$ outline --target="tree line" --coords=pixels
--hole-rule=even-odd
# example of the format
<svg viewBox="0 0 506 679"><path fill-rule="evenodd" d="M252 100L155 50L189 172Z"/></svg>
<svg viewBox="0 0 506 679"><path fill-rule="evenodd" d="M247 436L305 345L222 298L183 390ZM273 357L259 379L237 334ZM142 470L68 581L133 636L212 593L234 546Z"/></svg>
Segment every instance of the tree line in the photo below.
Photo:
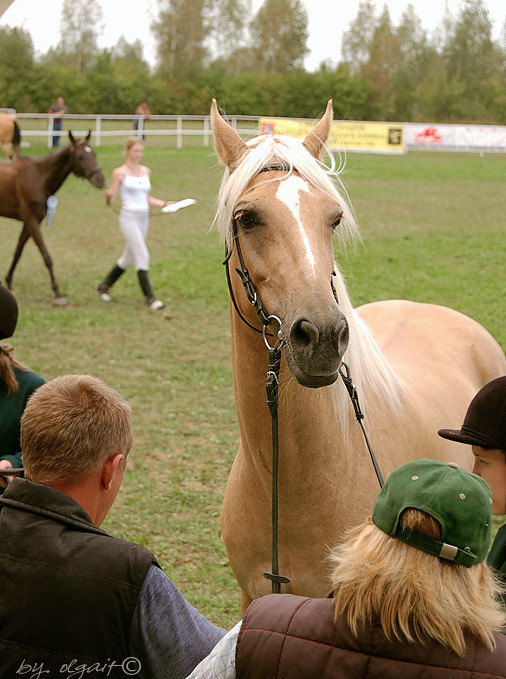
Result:
<svg viewBox="0 0 506 679"><path fill-rule="evenodd" d="M493 41L491 19L483 0L463 0L456 16L447 10L441 26L432 34L425 30L412 5L408 5L397 25L393 23L386 4L380 12L371 0L360 1L356 16L342 35L342 54L321 64L316 72L305 71L303 64L307 52L308 18L302 0L265 0L256 13L251 11L251 0L158 0L159 15L150 25L158 59L154 67L147 63L141 41L130 43L122 37L113 48L99 49L97 44L102 28L102 10L99 0L65 0L60 21L60 42L42 55L35 55L30 33L20 28L0 27L0 106L27 112L46 111L56 96L63 95L72 113L132 113L139 102L146 99L153 113L174 114L208 114L211 97L216 97L227 113L312 118L320 114L327 99L333 97L335 116L341 119L489 123L506 124L506 20L499 40Z"/></svg>

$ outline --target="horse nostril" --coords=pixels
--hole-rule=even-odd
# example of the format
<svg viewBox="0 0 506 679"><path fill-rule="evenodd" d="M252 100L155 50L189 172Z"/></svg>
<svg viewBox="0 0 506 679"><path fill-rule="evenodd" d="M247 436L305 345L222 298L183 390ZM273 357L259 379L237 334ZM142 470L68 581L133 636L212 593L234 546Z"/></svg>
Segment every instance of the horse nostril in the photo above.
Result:
<svg viewBox="0 0 506 679"><path fill-rule="evenodd" d="M346 318L343 319L338 328L335 329L333 333L333 343L340 356L344 354L349 342L349 327Z"/></svg>
<svg viewBox="0 0 506 679"><path fill-rule="evenodd" d="M311 322L305 319L301 319L292 325L291 333L291 339L293 343L301 347L315 346L319 338L319 333L317 327Z"/></svg>

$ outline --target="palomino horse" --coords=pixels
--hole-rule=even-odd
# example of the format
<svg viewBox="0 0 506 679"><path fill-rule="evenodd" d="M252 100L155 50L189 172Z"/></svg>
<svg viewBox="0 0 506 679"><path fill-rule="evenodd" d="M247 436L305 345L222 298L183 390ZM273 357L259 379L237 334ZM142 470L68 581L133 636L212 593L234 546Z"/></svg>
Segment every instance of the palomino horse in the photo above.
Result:
<svg viewBox="0 0 506 679"><path fill-rule="evenodd" d="M20 159L20 146L21 138L20 129L14 116L6 112L0 112L0 143L5 154L9 159L13 158L11 147L13 148L17 159Z"/></svg>
<svg viewBox="0 0 506 679"><path fill-rule="evenodd" d="M271 588L263 573L271 570L271 504L272 456L271 423L265 388L268 354L265 344L276 345L276 333L282 344L283 357L279 377L279 572L292 580L281 591L323 597L329 592L327 551L339 542L345 529L365 520L380 487L338 367L344 357L358 391L368 433L384 477L403 462L424 457L452 460L471 468L471 449L437 437L439 427L460 425L471 398L488 380L506 373L505 355L497 343L485 329L468 317L444 307L401 300L375 302L354 309L334 257L332 235L353 236L357 229L351 210L328 169L321 163L332 120L331 101L325 114L303 141L280 136L260 136L246 143L221 117L214 100L211 113L217 154L226 168L219 194L215 221L225 240L229 257L230 285L235 304L230 304L235 399L240 432L240 445L227 482L222 512L222 532L234 574L242 588L242 607ZM249 269L251 305L239 277L233 271ZM262 337L257 300L266 309L269 335Z"/></svg>
<svg viewBox="0 0 506 679"><path fill-rule="evenodd" d="M49 272L55 296L53 302L57 306L66 305L66 300L61 294L53 272L53 262L42 237L41 222L46 215L48 197L55 194L71 172L90 181L93 186L102 189L105 185L105 178L97 162L95 153L89 144L91 130L84 139L75 139L69 131L70 144L55 152L35 158L24 156L17 161L0 163L0 216L21 220L23 225L11 265L6 277L7 286L11 287L13 274L27 240L32 237L40 251Z"/></svg>

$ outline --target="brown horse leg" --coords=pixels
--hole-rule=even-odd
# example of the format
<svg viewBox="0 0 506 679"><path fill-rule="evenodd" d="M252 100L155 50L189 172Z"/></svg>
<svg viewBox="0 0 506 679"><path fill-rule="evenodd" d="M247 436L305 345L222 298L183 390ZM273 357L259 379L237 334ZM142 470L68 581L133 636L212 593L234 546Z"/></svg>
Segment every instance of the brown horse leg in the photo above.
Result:
<svg viewBox="0 0 506 679"><path fill-rule="evenodd" d="M55 298L53 300L53 304L57 306L63 306L67 305L67 300L62 295L53 272L53 262L42 236L39 223L36 223L36 227L31 234L33 239L40 251L50 275L53 290L55 294Z"/></svg>
<svg viewBox="0 0 506 679"><path fill-rule="evenodd" d="M23 225L18 241L17 245L10 268L6 276L6 283L8 288L11 289L11 283L14 271L22 253L24 247L30 235L27 230L25 225Z"/></svg>
<svg viewBox="0 0 506 679"><path fill-rule="evenodd" d="M68 303L61 293L53 272L53 262L42 236L39 223L34 221L29 224L25 223L22 230L11 267L7 279L7 283L11 280L14 269L21 254L23 247L30 236L32 237L40 252L48 269L50 275L52 287L55 294L53 304L57 306L64 306Z"/></svg>

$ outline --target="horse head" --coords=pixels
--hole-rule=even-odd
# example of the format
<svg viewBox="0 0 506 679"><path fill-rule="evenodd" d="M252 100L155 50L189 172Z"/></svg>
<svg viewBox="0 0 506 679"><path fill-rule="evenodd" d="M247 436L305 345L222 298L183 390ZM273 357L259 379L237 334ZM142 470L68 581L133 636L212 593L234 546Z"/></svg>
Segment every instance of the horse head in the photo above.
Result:
<svg viewBox="0 0 506 679"><path fill-rule="evenodd" d="M323 168L322 161L332 121L332 101L328 102L326 113L302 141L277 135L264 135L245 143L239 135L220 115L214 100L211 112L216 150L219 158L226 168L220 191L216 221L225 238L229 252L236 251L235 260L243 258L253 286L269 315L279 317L281 324L278 334L284 345L286 360L293 375L300 384L310 387L327 386L335 381L349 338L348 322L340 304L341 292L345 287L334 260L332 233L342 231L349 236L356 227L351 210L330 176L331 172ZM239 289L235 296L246 319L259 326L254 312L244 300L244 293Z"/></svg>
<svg viewBox="0 0 506 679"><path fill-rule="evenodd" d="M89 142L91 135L90 129L87 136L81 139L75 139L71 131L69 131L69 137L72 147L72 171L76 176L88 179L92 185L98 188L105 188L105 178L97 160L95 152L90 145Z"/></svg>

